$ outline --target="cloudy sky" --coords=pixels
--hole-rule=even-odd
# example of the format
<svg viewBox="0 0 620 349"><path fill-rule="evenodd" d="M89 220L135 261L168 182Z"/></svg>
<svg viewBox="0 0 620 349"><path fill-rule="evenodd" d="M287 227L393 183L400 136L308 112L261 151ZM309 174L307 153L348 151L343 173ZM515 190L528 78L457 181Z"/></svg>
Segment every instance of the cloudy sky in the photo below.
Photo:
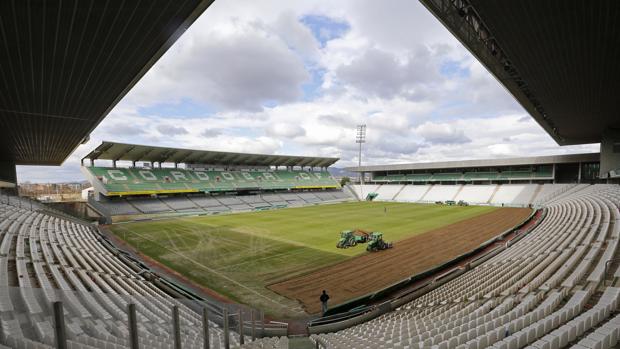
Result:
<svg viewBox="0 0 620 349"><path fill-rule="evenodd" d="M355 129L357 124L367 124L367 138L363 158L365 164L374 164L504 157L598 151L598 145L559 147L504 89L418 1L408 0L295 0L217 0L155 65L93 132L89 143L81 146L61 167L18 167L18 181L54 182L84 179L79 171L79 159L104 140L174 147L261 153L330 156L340 157L337 168L357 164Z"/></svg>

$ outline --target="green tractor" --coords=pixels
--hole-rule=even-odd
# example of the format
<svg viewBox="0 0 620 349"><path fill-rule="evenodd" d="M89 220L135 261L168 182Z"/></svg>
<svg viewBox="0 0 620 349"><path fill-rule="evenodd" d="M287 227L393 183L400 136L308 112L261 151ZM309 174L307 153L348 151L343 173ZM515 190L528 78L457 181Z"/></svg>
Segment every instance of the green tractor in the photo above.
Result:
<svg viewBox="0 0 620 349"><path fill-rule="evenodd" d="M360 243L366 243L369 239L369 234L362 230L357 229L353 231L351 230L341 231L341 237L337 244L337 248L345 248L352 247Z"/></svg>
<svg viewBox="0 0 620 349"><path fill-rule="evenodd" d="M353 231L349 230L345 231L343 231L342 230L340 239L337 244L337 248L346 248L355 246L357 244Z"/></svg>
<svg viewBox="0 0 620 349"><path fill-rule="evenodd" d="M367 251L373 252L383 250L389 249L393 247L393 245L391 242L387 242L383 240L383 234L380 232L372 232L369 238L369 242L367 246Z"/></svg>
<svg viewBox="0 0 620 349"><path fill-rule="evenodd" d="M366 243L369 239L369 233L365 231L360 229L357 229L353 231L356 243Z"/></svg>

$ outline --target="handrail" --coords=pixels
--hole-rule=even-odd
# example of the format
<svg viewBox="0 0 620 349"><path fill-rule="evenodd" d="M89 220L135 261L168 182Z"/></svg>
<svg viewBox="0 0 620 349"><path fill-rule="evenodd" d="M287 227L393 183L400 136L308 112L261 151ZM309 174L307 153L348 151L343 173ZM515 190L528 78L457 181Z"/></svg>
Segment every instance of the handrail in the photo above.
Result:
<svg viewBox="0 0 620 349"><path fill-rule="evenodd" d="M356 308L347 312L341 313L336 314L316 319L312 320L308 323L308 326L315 326L324 324L328 324L333 322L340 321L352 318L364 313L366 313L374 309L374 306L365 306L363 307Z"/></svg>

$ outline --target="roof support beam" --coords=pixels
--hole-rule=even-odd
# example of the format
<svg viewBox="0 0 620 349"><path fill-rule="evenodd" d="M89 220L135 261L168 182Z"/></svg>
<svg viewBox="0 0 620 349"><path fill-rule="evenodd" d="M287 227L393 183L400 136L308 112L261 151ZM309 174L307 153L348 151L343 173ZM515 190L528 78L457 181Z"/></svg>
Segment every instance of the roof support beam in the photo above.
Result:
<svg viewBox="0 0 620 349"><path fill-rule="evenodd" d="M265 154L256 154L198 150L149 146L108 142L104 142L83 158L87 159L124 160L131 161L135 165L135 161L163 162L199 164L217 166L247 166L258 167L281 166L330 166L340 159L336 158L294 156Z"/></svg>
<svg viewBox="0 0 620 349"><path fill-rule="evenodd" d="M479 61L484 64L495 77L501 83L510 91L517 100L555 140L560 145L567 144L567 139L561 135L560 131L546 111L542 103L522 77L517 68L504 51L475 9L467 0L420 0L452 33L456 38L460 40Z"/></svg>

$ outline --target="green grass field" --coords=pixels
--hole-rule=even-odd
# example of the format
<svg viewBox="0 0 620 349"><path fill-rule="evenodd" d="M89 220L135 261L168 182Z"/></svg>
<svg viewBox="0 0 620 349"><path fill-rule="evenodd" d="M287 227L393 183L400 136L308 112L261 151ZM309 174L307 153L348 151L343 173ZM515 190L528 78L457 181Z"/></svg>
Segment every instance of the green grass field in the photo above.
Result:
<svg viewBox="0 0 620 349"><path fill-rule="evenodd" d="M186 276L194 281L234 300L263 309L271 309L271 316L302 316L303 312L296 302L276 294L265 287L274 282L330 265L367 252L363 246L340 250L335 247L340 231L355 228L383 232L387 241L398 241L437 228L492 211L495 207L470 206L466 207L396 203L366 202L354 202L257 212L180 218L111 225L110 231L143 253Z"/></svg>

